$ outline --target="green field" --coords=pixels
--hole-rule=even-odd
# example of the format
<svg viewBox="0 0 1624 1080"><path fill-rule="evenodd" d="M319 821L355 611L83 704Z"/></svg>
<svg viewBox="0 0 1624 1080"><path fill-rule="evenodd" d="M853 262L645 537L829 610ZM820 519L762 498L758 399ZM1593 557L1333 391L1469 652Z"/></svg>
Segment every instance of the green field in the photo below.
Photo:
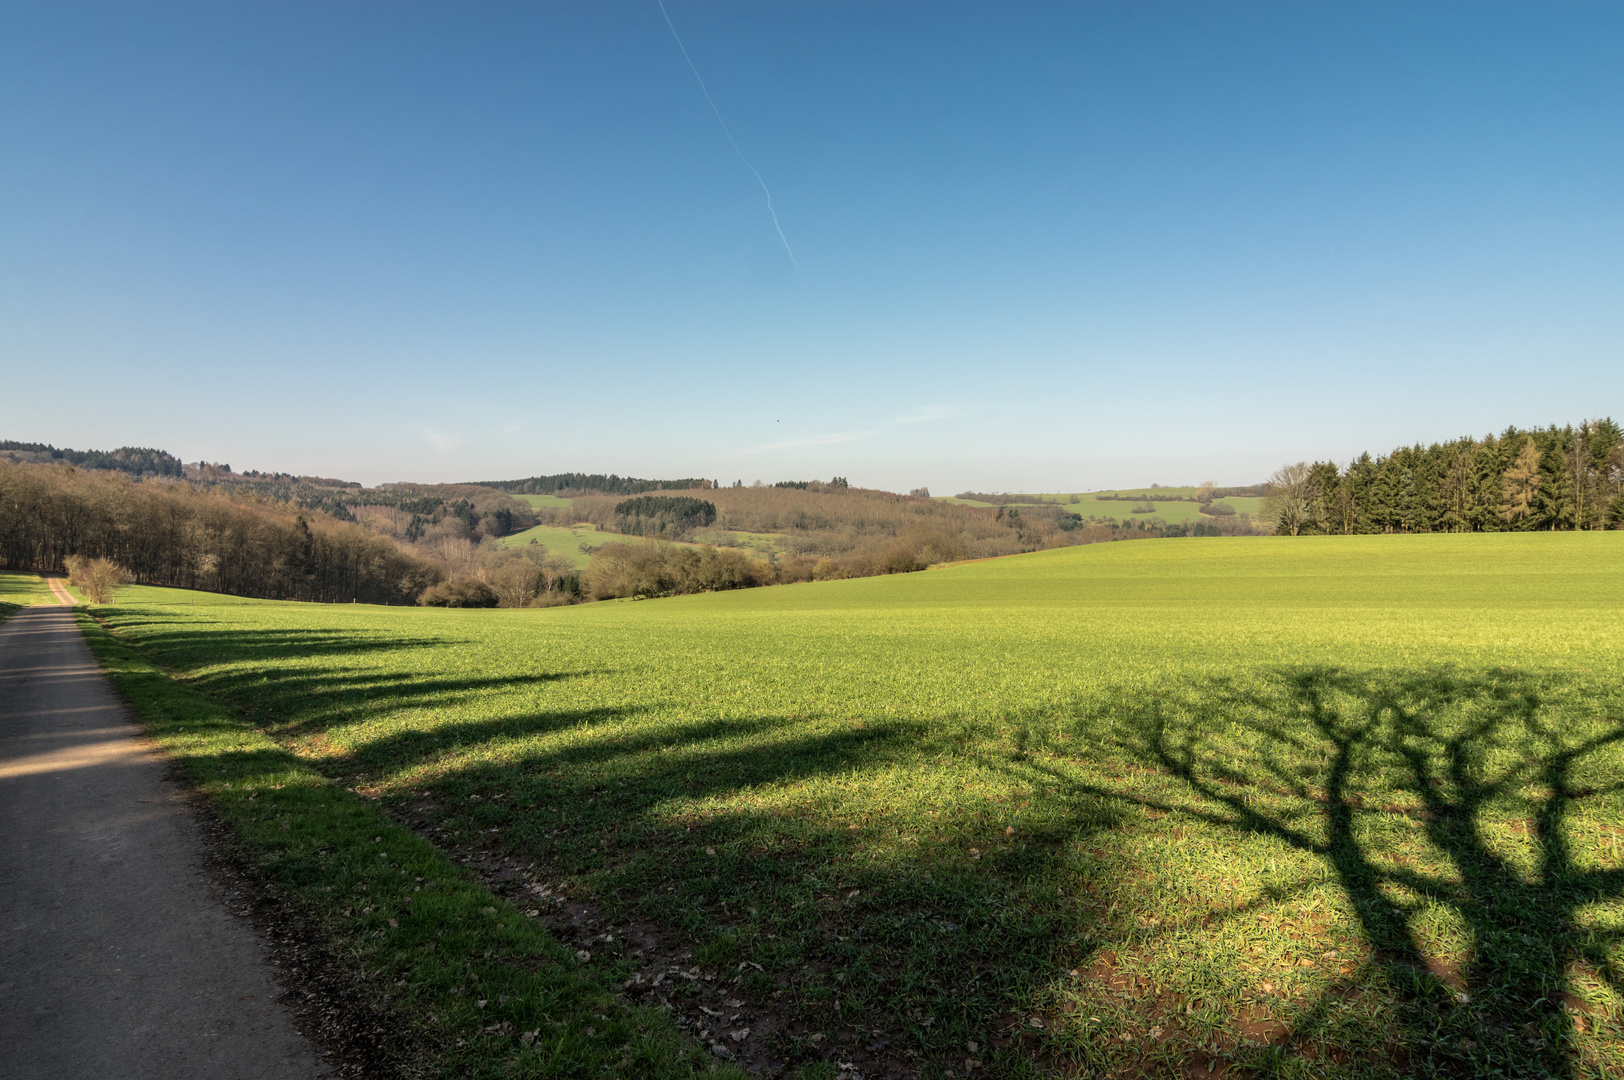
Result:
<svg viewBox="0 0 1624 1080"><path fill-rule="evenodd" d="M1156 492L1128 493L1135 501L1097 499L1097 494L1079 493L1077 503L1072 505L1070 493L1041 496L1058 502L1068 511L1080 514L1084 517L1110 517L1122 520L1129 520L1156 517L1170 524L1195 523L1221 523L1227 519L1200 514L1196 502L1159 500L1154 497ZM1234 509L1238 515L1244 513L1256 519L1261 509L1263 499L1232 497L1216 501ZM1137 514L1131 512L1141 499L1153 506L1153 513ZM1182 489L1169 489L1176 493Z"/></svg>
<svg viewBox="0 0 1624 1080"><path fill-rule="evenodd" d="M867 1075L1020 1076L1057 1068L1107 1073L1295 1076L1614 1075L1623 1067L1619 981L1624 975L1624 796L1624 534L1561 533L1149 541L1070 548L907 575L561 609L470 611L283 604L130 587L100 617L186 684L238 709L307 766L364 794L447 849L511 861L513 900L591 954L586 969L744 1058L828 1078L845 1062ZM480 1002L494 1040L536 1025L532 1001ZM336 909L333 926L367 933L410 908Z"/></svg>
<svg viewBox="0 0 1624 1080"><path fill-rule="evenodd" d="M547 548L549 555L561 557L569 560L577 571L584 569L591 557L579 549L583 543L596 547L610 540L622 539L614 534L600 532L590 525L562 526L539 525L504 537L499 542L505 546L519 546L529 544L533 539Z"/></svg>
<svg viewBox="0 0 1624 1080"><path fill-rule="evenodd" d="M1086 493L1044 493L1027 496L1033 500L1054 503L1068 511L1086 517L1131 520L1155 517L1169 524L1198 523L1220 523L1226 519L1200 514L1197 503L1169 498L1173 496L1194 496L1197 488L1164 487L1155 489L1130 489ZM1260 498L1231 497L1217 501L1233 508L1237 514L1248 514L1256 520L1264 500ZM995 504L949 496L944 501L977 506L991 506ZM1149 502L1154 508L1151 514L1134 514L1131 509L1141 502ZM1101 499L1102 495L1125 496L1121 499Z"/></svg>
<svg viewBox="0 0 1624 1080"><path fill-rule="evenodd" d="M546 508L550 509L569 508L572 504L571 500L545 494L512 494L513 498L526 502L533 508L538 509Z"/></svg>
<svg viewBox="0 0 1624 1080"><path fill-rule="evenodd" d="M43 578L36 574L10 571L0 571L0 621L21 607L39 603L55 603L54 598Z"/></svg>
<svg viewBox="0 0 1624 1080"><path fill-rule="evenodd" d="M570 527L541 525L501 538L500 543L506 546L526 545L533 539L547 547L549 554L563 557L571 561L577 571L585 569L591 557L579 550L582 543L596 547L608 542L639 543L644 542L637 537L599 531L591 525L581 524ZM780 551L779 535L726 530L704 530L694 536L695 543L687 546L714 546L719 540L728 539L751 555L761 558Z"/></svg>
<svg viewBox="0 0 1624 1080"><path fill-rule="evenodd" d="M692 534L695 542L715 546L737 546L754 557L763 558L783 553L783 533L761 533L737 530L705 529Z"/></svg>

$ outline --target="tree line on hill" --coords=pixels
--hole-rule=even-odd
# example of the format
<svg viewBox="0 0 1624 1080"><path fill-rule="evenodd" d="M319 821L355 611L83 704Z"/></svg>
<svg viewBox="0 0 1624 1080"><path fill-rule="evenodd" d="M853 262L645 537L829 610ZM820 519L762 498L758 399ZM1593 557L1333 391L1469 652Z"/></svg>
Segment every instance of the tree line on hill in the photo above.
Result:
<svg viewBox="0 0 1624 1080"><path fill-rule="evenodd" d="M183 463L176 457L162 450L138 447L120 447L112 451L59 449L49 444L0 440L0 459L18 463L64 463L91 469L121 472L137 476L164 476L179 477L183 475Z"/></svg>
<svg viewBox="0 0 1624 1080"><path fill-rule="evenodd" d="M570 472L515 480L489 481L479 482L476 486L517 494L562 495L589 494L614 495L634 495L652 491L701 489L712 486L714 481L700 478L687 478L672 480L650 480L607 474L591 474Z"/></svg>
<svg viewBox="0 0 1624 1080"><path fill-rule="evenodd" d="M359 525L301 513L278 504L197 489L183 481L162 477L137 478L122 472L0 462L0 561L13 568L60 570L72 559L109 560L141 582L268 598L330 602L409 603L445 575L443 569Z"/></svg>
<svg viewBox="0 0 1624 1080"><path fill-rule="evenodd" d="M1624 430L1609 418L1572 425L1525 429L1509 427L1499 435L1399 448L1376 458L1365 452L1342 469L1329 461L1282 466L1271 479L1262 515L1277 533L1289 535L1454 532L1624 529Z"/></svg>
<svg viewBox="0 0 1624 1080"><path fill-rule="evenodd" d="M388 484L369 490L354 482L276 472L234 471L226 463L185 463L161 451L82 452L8 441L0 462L16 465L3 490L16 498L0 528L0 563L21 568L60 570L70 557L117 560L137 581L280 599L459 602L469 598L434 593L435 585L465 579L479 583L476 599L507 603L559 603L584 595L572 564L535 545L511 552L495 541L537 522L528 504L506 493L470 485ZM116 476L138 485L127 489L103 483Z"/></svg>

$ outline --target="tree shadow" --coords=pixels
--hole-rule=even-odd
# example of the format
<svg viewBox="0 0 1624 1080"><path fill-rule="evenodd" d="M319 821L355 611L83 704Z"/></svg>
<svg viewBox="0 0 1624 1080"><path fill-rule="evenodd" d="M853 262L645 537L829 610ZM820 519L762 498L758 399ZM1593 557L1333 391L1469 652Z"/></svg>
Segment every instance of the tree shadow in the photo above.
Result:
<svg viewBox="0 0 1624 1080"><path fill-rule="evenodd" d="M1060 800L1048 818L1024 826L1018 839L1005 835L1005 822L947 810L934 822L923 806L899 807L897 817L882 817L861 801L842 806L830 783L861 786L897 765L962 749L956 736L925 723L900 720L808 728L799 717L760 716L622 725L588 738L515 746L409 782L390 796L393 810L422 829L455 824L447 840L464 851L533 859L572 882L571 896L591 903L602 924L658 926L673 950L743 976L759 1001L793 985L799 1004L784 1003L783 1040L819 1032L869 1031L840 1049L844 1060L912 1067L901 1051L911 1047L950 1057L969 1040L988 1046L1000 1015L1034 974L1087 956L1093 941L1057 897L1027 905L1021 897L1069 879L1069 847L1114 826L1121 814L1094 799ZM440 736L472 748L515 733L511 719L446 724ZM419 746L415 734L395 731L356 749L358 762L399 762ZM832 1048L783 1043L780 1053L815 1061ZM954 833L913 844L897 835L946 828ZM555 730L547 713L520 720L538 731Z"/></svg>
<svg viewBox="0 0 1624 1080"><path fill-rule="evenodd" d="M1617 772L1624 729L1617 719L1576 720L1544 707L1554 679L1497 671L1354 672L1331 666L1279 670L1260 684L1216 683L1085 718L1070 731L1098 752L1135 757L1177 779L1200 804L1165 803L1101 784L1079 785L1102 797L1182 815L1231 834L1267 836L1326 862L1353 911L1382 981L1398 1002L1411 1061L1457 1071L1560 1077L1576 1076L1573 1039L1576 964L1623 993L1624 979L1610 955L1622 936L1581 925L1580 908L1624 896L1624 870L1597 867L1575 857L1571 824L1576 809L1624 791ZM1416 821L1444 868L1432 873L1385 858L1372 820L1395 813ZM1416 922L1429 904L1447 908L1470 929L1469 959L1457 969L1428 955ZM1533 848L1531 866L1497 833L1519 825Z"/></svg>
<svg viewBox="0 0 1624 1080"><path fill-rule="evenodd" d="M1597 869L1575 854L1569 826L1577 808L1615 796L1620 727L1546 707L1561 678L1492 671L1364 672L1318 667L1278 669L1250 679L1194 682L1150 700L1119 695L1033 716L1033 727L1060 725L1092 765L1130 760L1181 787L1184 798L1164 799L1095 767L1089 779L1034 759L995 756L987 724L965 734L922 719L836 725L785 714L685 720L658 702L553 709L537 694L504 703L505 714L412 725L409 718L353 737L348 761L322 770L393 772L404 777L390 809L412 819L413 803L442 802L436 838L456 819L465 843L535 858L591 887L606 912L661 923L709 958L753 961L808 988L809 1010L857 1022L920 1001L938 1012L909 1020L916 1045L937 1050L985 1040L989 1021L1031 982L1051 977L1059 958L1081 966L1104 943L1097 915L1043 897L1077 875L1068 853L1142 809L1179 814L1229 837L1268 836L1324 863L1353 910L1382 988L1397 1004L1410 1062L1459 1073L1573 1077L1572 966L1583 963L1621 993L1624 981L1611 959L1619 936L1580 925L1584 905L1624 895L1624 871ZM538 671L471 677L454 672L338 666L337 657L441 649L444 639L333 631L204 629L181 619L146 643L163 662L197 670L191 684L227 699L283 737L309 735L406 708L466 707L470 698L602 672ZM1003 821L966 819L950 840L908 848L894 836L898 822L810 798L801 808L757 797L765 789L839 781L849 793L884 770L919 767L974 766L1053 791L1049 816L1006 841ZM1374 815L1405 815L1448 865L1440 872L1393 863L1367 829ZM1419 903L1444 906L1470 927L1474 948L1459 971L1438 966L1418 925ZM1526 867L1496 834L1506 821L1524 821L1536 863ZM907 830L942 832L916 804ZM1299 1033L1332 1008L1329 998L1304 1012ZM591 738L537 738L604 724Z"/></svg>
<svg viewBox="0 0 1624 1080"><path fill-rule="evenodd" d="M494 694L602 673L590 670L539 670L500 675L452 675L425 662L424 671L403 671L395 664L373 668L353 663L320 664L324 658L353 661L372 653L390 659L422 649L426 657L458 640L414 637L357 630L271 629L199 629L195 619L153 616L143 612L139 617L118 619L114 629L139 640L142 648L197 690L221 697L280 738L315 735L402 709L458 703L470 694ZM537 733L554 728L623 716L625 709L605 708L553 712L528 724L522 715L503 721L510 732ZM440 745L440 738L417 738L421 753ZM177 630L157 629L171 623Z"/></svg>
<svg viewBox="0 0 1624 1080"><path fill-rule="evenodd" d="M198 628L197 618L153 616L144 612L140 617L119 617L113 625L120 635L137 637L145 648L162 652L167 663L177 667L279 662L328 655L343 656L417 648L438 648L466 643L453 638L405 636L360 630L276 629L257 630L234 628L229 630ZM176 630L156 629L170 625L183 629Z"/></svg>

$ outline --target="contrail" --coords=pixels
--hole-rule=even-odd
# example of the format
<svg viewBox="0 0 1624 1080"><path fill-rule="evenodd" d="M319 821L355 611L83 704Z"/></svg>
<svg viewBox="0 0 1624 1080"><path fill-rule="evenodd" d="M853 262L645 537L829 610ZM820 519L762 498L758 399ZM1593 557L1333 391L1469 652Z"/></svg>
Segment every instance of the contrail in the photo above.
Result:
<svg viewBox="0 0 1624 1080"><path fill-rule="evenodd" d="M770 190L759 172L746 158L730 131L707 87L687 51L662 1L657 0L661 11L684 57L722 129L739 158L753 174L764 191L769 212L776 230L793 265L798 269L798 263L776 215Z"/></svg>

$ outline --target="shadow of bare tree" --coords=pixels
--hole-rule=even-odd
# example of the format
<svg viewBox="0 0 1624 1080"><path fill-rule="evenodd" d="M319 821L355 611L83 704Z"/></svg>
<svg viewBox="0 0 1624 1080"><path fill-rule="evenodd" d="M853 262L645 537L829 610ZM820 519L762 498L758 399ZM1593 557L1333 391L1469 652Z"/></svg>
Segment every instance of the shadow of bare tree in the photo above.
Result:
<svg viewBox="0 0 1624 1080"><path fill-rule="evenodd" d="M1553 679L1500 671L1361 672L1315 667L1276 671L1268 680L1198 686L1133 707L1118 701L1067 726L1095 754L1131 757L1177 779L1194 802L1156 799L1101 783L1076 785L1102 797L1184 817L1219 832L1270 837L1325 862L1345 897L1369 951L1368 977L1391 996L1400 1020L1392 1054L1422 1068L1463 1074L1569 1078L1585 1070L1572 1037L1584 1021L1575 980L1579 971L1624 992L1618 960L1622 933L1586 924L1582 908L1624 897L1624 870L1598 864L1599 847L1575 854L1580 815L1592 812L1584 831L1593 839L1596 813L1617 813L1623 721L1544 707ZM1415 923L1420 913L1441 905L1468 927L1471 944L1459 963L1430 954ZM1430 868L1392 859L1381 840L1395 814L1423 835L1435 856ZM1291 1057L1289 1046L1276 1046L1253 1061L1270 1072Z"/></svg>

